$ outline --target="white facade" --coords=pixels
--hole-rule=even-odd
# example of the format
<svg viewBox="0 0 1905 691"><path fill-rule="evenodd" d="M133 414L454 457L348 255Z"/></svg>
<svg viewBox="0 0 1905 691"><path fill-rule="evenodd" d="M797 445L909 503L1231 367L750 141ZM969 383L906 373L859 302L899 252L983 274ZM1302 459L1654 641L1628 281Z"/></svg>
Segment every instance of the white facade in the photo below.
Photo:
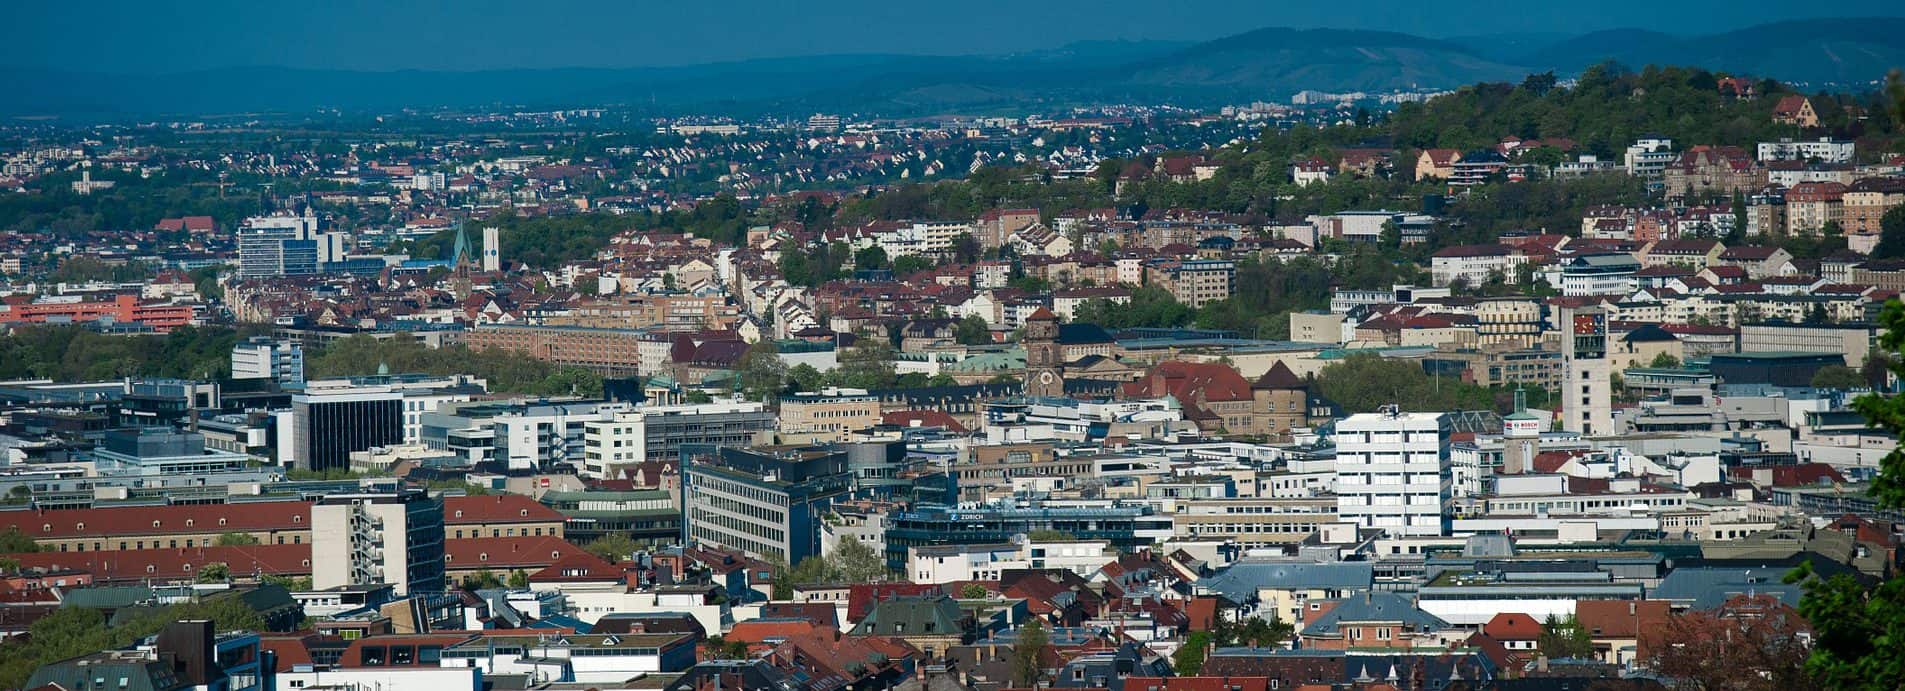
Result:
<svg viewBox="0 0 1905 691"><path fill-rule="evenodd" d="M267 337L255 337L234 345L231 354L231 375L233 379L268 379L284 383L302 383L304 379L304 360L302 347L294 341L276 341Z"/></svg>
<svg viewBox="0 0 1905 691"><path fill-rule="evenodd" d="M998 580L1004 571L1019 569L1064 569L1088 577L1113 560L1106 553L1110 543L1096 540L1035 542L1025 540L1015 543L980 545L953 545L909 548L908 579L915 583L941 584L977 580Z"/></svg>
<svg viewBox="0 0 1905 691"><path fill-rule="evenodd" d="M1340 518L1366 528L1377 528L1399 535L1444 535L1443 515L1450 493L1449 419L1439 413L1403 413L1391 411L1353 415L1339 422L1336 428L1337 455L1336 464L1337 511Z"/></svg>
<svg viewBox="0 0 1905 691"><path fill-rule="evenodd" d="M645 413L638 411L616 413L612 419L584 422L584 462L580 472L583 477L601 479L612 477L615 467L634 465L647 459Z"/></svg>
<svg viewBox="0 0 1905 691"><path fill-rule="evenodd" d="M442 502L417 491L392 494L333 495L316 502L312 508L312 582L315 589L372 584L389 584L397 594L440 592L444 588Z"/></svg>
<svg viewBox="0 0 1905 691"><path fill-rule="evenodd" d="M1814 160L1829 163L1849 163L1853 161L1855 152L1855 143L1849 140L1834 140L1829 137L1823 137L1816 140L1796 141L1784 138L1776 142L1762 142L1757 144L1757 158L1761 161L1794 160L1805 161Z"/></svg>

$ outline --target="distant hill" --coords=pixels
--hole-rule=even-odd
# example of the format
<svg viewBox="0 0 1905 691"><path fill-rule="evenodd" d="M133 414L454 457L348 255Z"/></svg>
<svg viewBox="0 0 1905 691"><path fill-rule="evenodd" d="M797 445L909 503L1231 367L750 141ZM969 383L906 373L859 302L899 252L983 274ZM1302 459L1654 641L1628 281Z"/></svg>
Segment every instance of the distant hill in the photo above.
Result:
<svg viewBox="0 0 1905 691"><path fill-rule="evenodd" d="M1281 95L1305 89L1328 91L1360 91L1452 86L1480 81L1515 79L1525 74L1524 69L1488 60L1456 44L1386 31L1262 29L1195 45L1171 54L1128 66L1123 82L1130 85L1210 92L1214 95Z"/></svg>
<svg viewBox="0 0 1905 691"><path fill-rule="evenodd" d="M1775 22L1712 35L1680 37L1639 29L1623 29L1597 32L1556 43L1529 53L1517 62L1570 72L1610 59L1634 69L1650 64L1694 65L1718 71L1727 71L1818 85L1832 84L1849 85L1878 81L1890 68L1905 67L1905 18L1839 18Z"/></svg>
<svg viewBox="0 0 1905 691"><path fill-rule="evenodd" d="M369 72L252 68L155 75L111 75L0 68L9 88L0 90L0 114L145 117L164 114L295 113L330 108L359 112L384 112L405 107L628 105L661 114L717 111L737 115L836 112L912 115L1045 110L1113 102L1163 102L1200 106L1286 98L1297 91L1381 91L1409 88L1450 88L1482 81L1516 81L1529 72L1552 70L1568 75L1609 58L1634 68L1650 64L1691 65L1809 83L1858 84L1880 79L1889 67L1905 65L1905 18L1788 21L1691 39L1630 28L1555 40L1539 34L1437 40L1391 32L1266 28L1201 43L1086 41L1056 48L993 56L826 55L659 68Z"/></svg>

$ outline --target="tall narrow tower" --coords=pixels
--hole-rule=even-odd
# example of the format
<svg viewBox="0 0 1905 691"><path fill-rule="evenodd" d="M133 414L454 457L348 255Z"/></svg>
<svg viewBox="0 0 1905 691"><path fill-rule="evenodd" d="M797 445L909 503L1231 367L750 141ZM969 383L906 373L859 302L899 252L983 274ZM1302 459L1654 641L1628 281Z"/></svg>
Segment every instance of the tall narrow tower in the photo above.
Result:
<svg viewBox="0 0 1905 691"><path fill-rule="evenodd" d="M1047 308L1041 307L1026 318L1022 333L1022 343L1026 353L1025 381L1023 387L1024 395L1030 397L1064 397L1062 347L1059 343L1059 327L1057 317Z"/></svg>
<svg viewBox="0 0 1905 691"><path fill-rule="evenodd" d="M1527 412L1525 392L1517 388L1515 392L1515 411L1504 418L1504 448L1501 472L1505 474L1520 474L1528 472L1533 466L1533 459L1540 451L1540 417Z"/></svg>
<svg viewBox="0 0 1905 691"><path fill-rule="evenodd" d="M499 229L495 227L485 227L482 234L482 254L481 269L487 273L500 272L500 250Z"/></svg>
<svg viewBox="0 0 1905 691"><path fill-rule="evenodd" d="M1562 429L1586 435L1612 435L1612 417L1611 364L1607 357L1607 331L1606 312L1599 306L1561 309L1560 324L1563 331L1562 346L1565 379L1560 388L1563 414Z"/></svg>

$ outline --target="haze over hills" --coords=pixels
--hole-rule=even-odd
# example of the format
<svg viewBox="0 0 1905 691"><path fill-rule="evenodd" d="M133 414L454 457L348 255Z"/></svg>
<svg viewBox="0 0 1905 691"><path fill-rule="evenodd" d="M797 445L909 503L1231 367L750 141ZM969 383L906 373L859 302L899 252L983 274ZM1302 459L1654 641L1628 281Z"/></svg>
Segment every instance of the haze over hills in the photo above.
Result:
<svg viewBox="0 0 1905 691"><path fill-rule="evenodd" d="M631 105L661 113L720 112L738 115L824 111L904 115L1045 110L1092 103L1164 102L1198 106L1282 99L1297 91L1385 91L1413 88L1450 88L1482 81L1517 80L1527 73L1553 70L1565 76L1609 58L1629 67L1672 63L1802 82L1815 86L1868 84L1905 62L1905 17L1786 21L1706 36L1680 37L1638 29L1603 31L1575 37L1534 35L1437 40L1393 32L1267 28L1198 43L1092 41L1021 54L953 57L881 54L826 55L659 68L357 72L258 67L156 75L70 73L15 69L8 74L10 88L0 92L0 114L93 116L308 111L322 107L369 112L415 107Z"/></svg>

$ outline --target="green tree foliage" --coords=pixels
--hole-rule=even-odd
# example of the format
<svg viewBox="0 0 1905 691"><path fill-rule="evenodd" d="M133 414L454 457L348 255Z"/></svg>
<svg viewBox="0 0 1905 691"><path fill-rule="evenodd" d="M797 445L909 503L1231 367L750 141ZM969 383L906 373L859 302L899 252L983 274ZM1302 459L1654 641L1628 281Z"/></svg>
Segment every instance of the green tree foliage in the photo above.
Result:
<svg viewBox="0 0 1905 691"><path fill-rule="evenodd" d="M854 253L854 265L856 269L879 269L888 268L888 260L885 250L876 245L864 248Z"/></svg>
<svg viewBox="0 0 1905 691"><path fill-rule="evenodd" d="M1189 325L1197 315L1194 310L1176 301L1170 293L1158 286L1146 285L1133 290L1129 304L1119 304L1103 299L1087 300L1075 309L1074 322L1097 324L1109 329L1140 327L1176 327Z"/></svg>
<svg viewBox="0 0 1905 691"><path fill-rule="evenodd" d="M138 174L94 168L93 179L115 181L115 187L84 196L72 191L71 184L82 176L79 171L48 174L29 186L35 193L0 195L0 229L15 231L49 231L68 237L95 231L153 228L162 218L195 215L212 216L222 228L234 228L241 219L266 211L255 196L239 195L221 199L215 186L216 172L173 168L146 178Z"/></svg>
<svg viewBox="0 0 1905 691"><path fill-rule="evenodd" d="M1844 573L1825 579L1815 578L1809 563L1787 576L1787 582L1803 582L1805 590L1798 610L1811 625L1815 642L1806 666L1816 681L1828 689L1894 689L1905 676L1905 611L1905 579L1895 576L1869 588ZM1879 472L1867 492L1880 507L1895 509L1905 506L1905 448L1895 449L1881 459ZM1905 438L1905 398L1871 393L1857 399L1853 406L1873 425L1896 437ZM1878 344L1884 352L1894 355L1887 364L1892 373L1905 376L1905 361L1894 356L1905 343L1905 305L1894 299L1887 302L1879 318L1884 330Z"/></svg>
<svg viewBox="0 0 1905 691"><path fill-rule="evenodd" d="M620 533L609 533L590 542L583 546L584 550L612 563L618 563L628 559L640 549L640 545L627 535Z"/></svg>
<svg viewBox="0 0 1905 691"><path fill-rule="evenodd" d="M777 573L786 573L786 581L789 586L806 585L818 583L860 583L886 580L889 574L883 554L853 537L844 537L825 555L811 556L801 560L793 569L778 569Z"/></svg>
<svg viewBox="0 0 1905 691"><path fill-rule="evenodd" d="M1654 368L1671 369L1680 367L1681 363L1678 358L1668 353L1663 352L1656 355L1650 362L1648 366Z"/></svg>
<svg viewBox="0 0 1905 691"><path fill-rule="evenodd" d="M1537 645L1542 654L1552 659L1586 659L1594 656L1594 648L1590 633L1580 625L1573 615L1561 618L1550 615L1544 623L1542 632L1537 639Z"/></svg>
<svg viewBox="0 0 1905 691"><path fill-rule="evenodd" d="M229 376L229 354L233 345L254 331L217 327L181 327L165 335L118 336L95 333L77 325L26 327L0 337L0 379L47 378L62 381L94 381L135 376L190 378L215 378Z"/></svg>
<svg viewBox="0 0 1905 691"><path fill-rule="evenodd" d="M219 535L213 543L217 546L238 546L255 545L259 544L259 539L254 535L250 533L240 532L227 532Z"/></svg>
<svg viewBox="0 0 1905 691"><path fill-rule="evenodd" d="M1037 529L1027 533L1027 539L1034 542L1057 542L1074 540L1077 538L1073 534L1064 531L1048 529Z"/></svg>
<svg viewBox="0 0 1905 691"><path fill-rule="evenodd" d="M834 382L839 385L856 388L883 388L892 386L897 379L895 360L896 354L892 346L883 338L861 338L855 345L840 352L838 356L840 366L832 373Z"/></svg>
<svg viewBox="0 0 1905 691"><path fill-rule="evenodd" d="M4 532L0 532L0 553L8 554L23 553L29 553L41 551L42 547L32 539L26 536L16 526L7 528Z"/></svg>
<svg viewBox="0 0 1905 691"><path fill-rule="evenodd" d="M1194 676L1200 674L1205 662L1213 637L1210 631L1192 631L1186 637L1185 641L1172 655L1173 670L1180 676Z"/></svg>
<svg viewBox="0 0 1905 691"><path fill-rule="evenodd" d="M625 231L638 230L666 233L685 233L731 245L743 242L751 215L732 194L723 194L698 204L692 210L624 215L601 213L537 216L521 216L509 211L465 223L466 231L473 242L479 238L478 229L491 226L499 229L502 258L522 262L533 267L550 267L565 262L589 258L607 246L609 239ZM456 230L447 229L402 248L421 258L450 258L454 249Z"/></svg>
<svg viewBox="0 0 1905 691"><path fill-rule="evenodd" d="M229 581L231 575L228 565L223 563L211 563L200 569L197 575L197 582L202 584L217 583L225 583Z"/></svg>
<svg viewBox="0 0 1905 691"><path fill-rule="evenodd" d="M718 635L708 637L703 644L707 660L739 660L748 658L748 643L739 640L729 641Z"/></svg>
<svg viewBox="0 0 1905 691"><path fill-rule="evenodd" d="M960 344L971 345L984 345L992 342L991 332L989 326L985 320L977 315L973 315L964 318L955 324L954 331L955 340Z"/></svg>
<svg viewBox="0 0 1905 691"><path fill-rule="evenodd" d="M1406 411L1492 410L1505 413L1512 404L1513 392L1511 388L1487 388L1465 383L1454 377L1430 377L1416 361L1386 359L1373 354L1358 353L1325 367L1317 378L1317 391L1352 413L1373 412L1388 404L1396 404ZM1541 405L1547 393L1537 389L1529 391L1530 405Z"/></svg>
<svg viewBox="0 0 1905 691"><path fill-rule="evenodd" d="M961 589L960 597L964 599L983 599L989 596L989 591L985 586L975 583L969 583Z"/></svg>
<svg viewBox="0 0 1905 691"><path fill-rule="evenodd" d="M1810 383L1814 388L1833 389L1854 389L1866 387L1868 383L1863 375L1859 371L1843 365L1827 365L1816 371Z"/></svg>
<svg viewBox="0 0 1905 691"><path fill-rule="evenodd" d="M1871 256L1876 259L1905 258L1905 206L1897 206L1889 210L1882 216L1880 221L1881 231L1879 241L1873 250Z"/></svg>
<svg viewBox="0 0 1905 691"><path fill-rule="evenodd" d="M512 589L524 589L529 587L530 583L529 575L523 569L518 569L511 572L507 580L508 586Z"/></svg>
<svg viewBox="0 0 1905 691"><path fill-rule="evenodd" d="M1013 682L1017 686L1027 688L1035 687L1043 678L1044 669L1042 657L1043 650L1049 642L1049 637L1041 620L1034 618L1024 623L1019 632L1018 639L1013 645L1010 662Z"/></svg>
<svg viewBox="0 0 1905 691"><path fill-rule="evenodd" d="M749 400L760 401L768 400L779 395L789 381L788 368L779 355L778 346L770 339L764 339L751 345L737 363L738 379L744 393Z"/></svg>
<svg viewBox="0 0 1905 691"><path fill-rule="evenodd" d="M85 654L126 647L143 638L158 633L167 623L184 620L207 619L213 621L216 630L266 630L265 620L235 593L221 593L195 601L146 610L125 618L118 625L109 627L103 614L98 610L74 607L61 607L31 625L28 636L11 638L0 644L0 688L22 688L34 670L45 664Z"/></svg>
<svg viewBox="0 0 1905 691"><path fill-rule="evenodd" d="M465 588L472 590L494 589L504 587L503 579L490 570L485 568L472 575L465 576L462 583Z"/></svg>
<svg viewBox="0 0 1905 691"><path fill-rule="evenodd" d="M1253 616L1243 622L1233 622L1224 617L1219 616L1213 629L1213 639L1218 647L1249 647L1266 648L1279 647L1295 635L1294 626L1273 615L1269 620L1258 616Z"/></svg>
<svg viewBox="0 0 1905 691"><path fill-rule="evenodd" d="M48 282L61 283L81 283L99 281L120 283L144 281L154 274L149 266L136 262L124 262L110 263L89 255L73 255L61 261L58 265L47 277Z"/></svg>
<svg viewBox="0 0 1905 691"><path fill-rule="evenodd" d="M379 340L363 334L335 341L319 351L307 354L307 372L313 377L361 376L374 374L386 364L391 372L444 375L469 374L486 379L493 391L547 396L576 395L587 397L602 395L601 377L580 368L562 367L521 354L498 349L472 350L462 346L431 348L420 343L399 339Z"/></svg>

